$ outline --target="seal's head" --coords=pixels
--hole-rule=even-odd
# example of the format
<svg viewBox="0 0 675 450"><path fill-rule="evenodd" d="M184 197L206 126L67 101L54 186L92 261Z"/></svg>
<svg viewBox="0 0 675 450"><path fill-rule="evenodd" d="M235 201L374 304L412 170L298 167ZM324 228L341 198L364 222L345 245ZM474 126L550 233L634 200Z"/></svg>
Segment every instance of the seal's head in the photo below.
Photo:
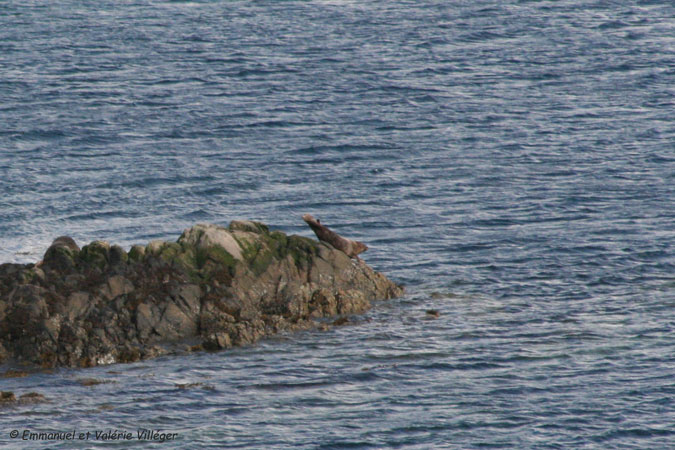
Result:
<svg viewBox="0 0 675 450"><path fill-rule="evenodd" d="M368 246L358 241L353 241L352 251L350 252L352 257L364 252L368 250Z"/></svg>

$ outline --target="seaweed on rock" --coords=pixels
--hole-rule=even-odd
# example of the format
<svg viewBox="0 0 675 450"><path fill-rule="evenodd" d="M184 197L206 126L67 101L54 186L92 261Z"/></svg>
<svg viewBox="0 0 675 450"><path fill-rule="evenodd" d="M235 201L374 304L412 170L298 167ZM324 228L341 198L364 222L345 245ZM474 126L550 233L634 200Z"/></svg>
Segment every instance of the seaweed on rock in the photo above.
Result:
<svg viewBox="0 0 675 450"><path fill-rule="evenodd" d="M227 227L200 223L186 230L176 242L153 241L146 245L135 245L127 252L118 246L97 240L81 248L69 237L58 237L38 264L0 264L0 361L11 358L44 366L90 366L150 358L166 352L169 344L198 340L190 349L215 350L252 343L265 336L283 331L311 328L317 318L365 312L374 299L388 299L402 294L403 289L359 260L353 260L330 245L300 236L289 236L258 222L234 221Z"/></svg>

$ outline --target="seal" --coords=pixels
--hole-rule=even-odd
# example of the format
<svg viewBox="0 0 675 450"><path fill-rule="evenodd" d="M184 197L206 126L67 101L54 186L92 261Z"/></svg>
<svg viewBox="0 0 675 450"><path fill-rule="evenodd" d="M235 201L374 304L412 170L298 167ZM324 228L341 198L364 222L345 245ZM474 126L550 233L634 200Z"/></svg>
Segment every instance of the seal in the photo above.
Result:
<svg viewBox="0 0 675 450"><path fill-rule="evenodd" d="M305 214L301 217L310 227L314 232L319 240L327 243L346 254L351 258L358 258L358 254L365 252L368 248L365 244L345 238L336 233L320 223L321 222L309 214Z"/></svg>

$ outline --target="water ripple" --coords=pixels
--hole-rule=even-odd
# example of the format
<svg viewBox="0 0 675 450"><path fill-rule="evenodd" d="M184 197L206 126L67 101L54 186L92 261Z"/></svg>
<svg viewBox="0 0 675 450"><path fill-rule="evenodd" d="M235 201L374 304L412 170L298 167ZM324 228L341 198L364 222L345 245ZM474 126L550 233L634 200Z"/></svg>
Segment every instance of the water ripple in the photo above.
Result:
<svg viewBox="0 0 675 450"><path fill-rule="evenodd" d="M5 126L0 129L0 261L37 261L55 236L71 234L81 245L100 238L126 246L154 239L176 239L182 230L197 221L263 220L275 229L310 236L299 217L308 211L345 235L368 242L367 262L408 286L408 296L376 306L349 326L276 338L252 347L158 359L142 363L3 379L3 390L44 393L51 403L0 410L5 429L76 430L158 428L179 433L175 448L479 448L670 448L673 437L673 332L675 219L675 129L671 112L675 80L671 2L544 2L338 1L232 1L106 2L10 2L0 10L0 108ZM56 443L55 448L89 448L92 442ZM107 383L84 387L76 380L92 376ZM0 445L16 445L3 433ZM45 443L28 443L25 448L43 448Z"/></svg>

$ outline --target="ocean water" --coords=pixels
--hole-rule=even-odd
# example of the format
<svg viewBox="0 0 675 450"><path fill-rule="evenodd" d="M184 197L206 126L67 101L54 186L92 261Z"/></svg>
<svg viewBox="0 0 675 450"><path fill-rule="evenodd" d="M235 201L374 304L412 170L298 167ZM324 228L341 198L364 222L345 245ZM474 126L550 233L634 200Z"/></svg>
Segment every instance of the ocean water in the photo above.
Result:
<svg viewBox="0 0 675 450"><path fill-rule="evenodd" d="M155 239L175 240L192 223L255 219L285 232L313 236L300 217L310 212L340 233L369 244L364 260L408 288L404 298L376 303L371 311L338 328L277 336L250 347L80 370L65 369L0 380L1 390L43 393L51 402L0 409L1 448L93 448L104 444L95 432L133 433L133 439L108 441L109 447L330 449L427 448L668 449L675 444L675 7L671 1L366 0L154 1L7 1L0 4L0 262L37 262L53 239L67 233L82 245L98 238L128 247ZM139 428L175 433L175 440L162 443L136 439ZM21 440L24 432L75 432L75 439ZM439 318L428 320L427 309L439 310ZM86 377L105 382L85 387Z"/></svg>

